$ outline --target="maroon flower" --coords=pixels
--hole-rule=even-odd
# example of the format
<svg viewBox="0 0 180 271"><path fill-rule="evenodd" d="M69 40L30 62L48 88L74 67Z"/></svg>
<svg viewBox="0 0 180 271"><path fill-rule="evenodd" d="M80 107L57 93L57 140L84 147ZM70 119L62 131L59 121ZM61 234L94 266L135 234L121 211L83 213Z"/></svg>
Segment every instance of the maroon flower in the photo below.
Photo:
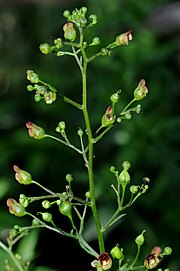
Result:
<svg viewBox="0 0 180 271"><path fill-rule="evenodd" d="M134 99L136 100L140 100L144 98L148 92L148 90L146 86L146 83L144 79L141 79L141 80L138 85L134 92Z"/></svg>
<svg viewBox="0 0 180 271"><path fill-rule="evenodd" d="M108 254L109 253L104 252L100 254L98 258L98 259L103 270L108 270L110 269L112 265L112 261Z"/></svg>
<svg viewBox="0 0 180 271"><path fill-rule="evenodd" d="M161 251L160 247L156 247L158 246L154 247L150 254L147 255L144 262L144 266L148 269L153 269L158 265L160 261L158 257L160 255Z"/></svg>

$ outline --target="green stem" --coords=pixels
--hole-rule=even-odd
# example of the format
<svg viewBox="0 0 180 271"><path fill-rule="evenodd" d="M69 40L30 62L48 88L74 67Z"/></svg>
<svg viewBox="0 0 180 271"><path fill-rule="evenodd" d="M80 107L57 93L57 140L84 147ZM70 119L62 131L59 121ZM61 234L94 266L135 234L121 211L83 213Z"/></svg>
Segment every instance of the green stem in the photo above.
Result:
<svg viewBox="0 0 180 271"><path fill-rule="evenodd" d="M89 149L88 158L89 163L88 164L88 168L89 184L91 199L91 206L94 219L96 227L98 238L99 248L100 252L104 252L105 248L104 247L104 243L103 234L102 234L100 221L96 205L95 189L94 184L93 163L93 140L89 116L87 108L87 80L86 76L87 70L87 59L84 48L83 47L83 33L81 28L80 31L80 41L81 49L83 60L82 81L82 98L83 102L82 105L82 109L86 126L88 137L88 145Z"/></svg>
<svg viewBox="0 0 180 271"><path fill-rule="evenodd" d="M82 154L82 151L77 148L73 145L65 141L55 137L51 135L46 134L44 137L47 137L55 140L73 149L80 154Z"/></svg>
<svg viewBox="0 0 180 271"><path fill-rule="evenodd" d="M14 263L16 267L18 270L19 271L24 271L24 269L18 261L10 249L7 247L0 241L0 246L10 257Z"/></svg>
<svg viewBox="0 0 180 271"><path fill-rule="evenodd" d="M137 253L135 258L132 264L131 263L131 268L133 267L137 260L139 256L140 252L140 245L137 246L138 250L137 248ZM131 269L131 270L132 270L133 269Z"/></svg>

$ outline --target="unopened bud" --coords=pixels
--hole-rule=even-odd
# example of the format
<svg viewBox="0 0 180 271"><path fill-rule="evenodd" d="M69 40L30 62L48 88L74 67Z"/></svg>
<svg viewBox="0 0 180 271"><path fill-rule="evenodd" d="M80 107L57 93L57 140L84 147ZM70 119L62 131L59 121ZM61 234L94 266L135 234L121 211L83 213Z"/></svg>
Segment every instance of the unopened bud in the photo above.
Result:
<svg viewBox="0 0 180 271"><path fill-rule="evenodd" d="M15 200L11 198L10 197L7 201L7 206L9 207L9 211L10 213L16 215L14 216L20 217L24 216L26 213L25 208L19 203Z"/></svg>

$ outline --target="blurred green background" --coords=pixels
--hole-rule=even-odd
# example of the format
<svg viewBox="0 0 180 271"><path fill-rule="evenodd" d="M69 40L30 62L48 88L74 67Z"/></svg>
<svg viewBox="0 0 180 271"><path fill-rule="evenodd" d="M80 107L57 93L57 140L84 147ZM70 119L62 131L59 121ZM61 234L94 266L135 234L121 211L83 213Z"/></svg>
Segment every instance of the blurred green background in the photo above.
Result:
<svg viewBox="0 0 180 271"><path fill-rule="evenodd" d="M57 192L63 192L65 188L65 176L68 172L74 175L74 191L80 196L84 194L87 189L87 178L81 159L71 150L50 140L37 141L30 138L25 127L26 121L31 121L44 128L50 133L55 134L54 130L60 120L66 120L69 137L76 143L78 139L76 131L80 125L84 129L82 118L76 110L59 100L51 105L35 102L32 93L26 92L26 69L34 69L47 82L51 83L69 97L79 100L81 83L79 72L73 60L67 57L59 58L52 56L43 56L39 50L39 45L44 42L52 43L53 39L63 35L62 29L65 19L62 15L64 9L72 9L84 5L88 7L90 13L96 13L99 19L98 25L89 32L88 40L95 36L100 36L102 47L113 40L118 34L133 29L133 40L129 45L115 49L112 57L100 58L92 63L89 67L88 83L89 89L89 110L93 127L97 128L102 116L109 105L109 95L121 88L121 106L125 105L131 98L132 92L142 78L146 79L149 92L147 97L143 102L143 113L117 127L96 146L95 167L96 189L101 217L103 221L107 221L115 206L115 196L109 185L115 181L109 171L109 166L114 165L120 170L123 160L129 160L132 166L131 171L133 184L140 184L146 175L151 179L150 189L128 211L125 219L106 235L107 251L118 242L130 259L135 255L135 249L134 238L146 228L146 242L142 248L140 263L155 245L163 246L170 245L173 249L173 254L162 263L162 267L169 266L172 271L180 270L179 256L180 250L180 205L179 201L180 155L179 143L180 135L180 116L179 112L180 84L180 24L176 13L180 8L180 1L160 0L147 1L143 0L79 1L0 1L0 239L4 241L7 234L7 230L15 224L26 225L31 222L28 218L19 219L9 214L6 205L6 198L11 197L18 199L20 193L30 196L40 195L42 191L33 186L23 187L14 180L14 173L12 169L14 164L30 172L35 179L44 185ZM74 241L44 230L40 232L32 232L29 238L17 247L17 251L22 251L26 259L32 258L32 271L68 270L78 267L82 270L89 270L92 258L79 249ZM96 248L95 235L92 221L89 217L85 235L88 241ZM5 256L0 250L0 261L1 271ZM63 223L67 224L66 219Z"/></svg>

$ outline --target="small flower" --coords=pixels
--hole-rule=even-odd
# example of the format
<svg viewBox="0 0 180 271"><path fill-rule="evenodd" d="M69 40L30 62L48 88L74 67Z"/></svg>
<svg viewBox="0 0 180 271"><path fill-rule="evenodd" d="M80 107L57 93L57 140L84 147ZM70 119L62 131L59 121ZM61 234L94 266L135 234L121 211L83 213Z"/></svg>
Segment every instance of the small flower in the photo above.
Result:
<svg viewBox="0 0 180 271"><path fill-rule="evenodd" d="M112 261L108 254L109 253L104 252L99 255L98 259L103 270L109 270L112 266Z"/></svg>
<svg viewBox="0 0 180 271"><path fill-rule="evenodd" d="M44 93L44 97L46 104L52 104L52 101L53 103L56 99L56 93L51 91L46 92Z"/></svg>
<svg viewBox="0 0 180 271"><path fill-rule="evenodd" d="M156 246L157 247L154 247L150 254L148 254L144 262L144 266L148 269L153 269L158 265L160 261L158 257L160 255L161 251L160 247Z"/></svg>
<svg viewBox="0 0 180 271"><path fill-rule="evenodd" d="M28 80L32 83L38 83L39 82L39 78L38 74L37 74L32 70L27 70L27 80Z"/></svg>
<svg viewBox="0 0 180 271"><path fill-rule="evenodd" d="M45 133L44 129L29 121L26 123L26 127L28 128L28 132L30 136L30 137L34 137L36 139L40 139L44 138L45 134Z"/></svg>
<svg viewBox="0 0 180 271"><path fill-rule="evenodd" d="M17 202L17 201L12 198L9 198L7 201L7 206L9 207L9 211L10 213L15 215L16 216L21 217L25 215L26 213L25 208L21 206L21 204Z"/></svg>
<svg viewBox="0 0 180 271"><path fill-rule="evenodd" d="M132 31L133 30L130 30L116 37L116 41L117 45L128 45L128 42L132 40L132 33L131 35Z"/></svg>
<svg viewBox="0 0 180 271"><path fill-rule="evenodd" d="M109 106L106 111L101 120L102 126L105 127L110 125L114 123L116 118L114 114L113 115L113 110L112 106Z"/></svg>
<svg viewBox="0 0 180 271"><path fill-rule="evenodd" d="M146 83L144 79L142 79L139 83L137 87L134 91L134 99L136 100L140 100L144 98L148 92L148 90L146 86Z"/></svg>
<svg viewBox="0 0 180 271"><path fill-rule="evenodd" d="M76 38L76 31L73 25L73 23L69 22L67 23L63 26L64 34L65 39L72 41L74 41Z"/></svg>
<svg viewBox="0 0 180 271"><path fill-rule="evenodd" d="M18 166L17 167L15 164L13 168L16 173L15 175L15 179L21 184L27 185L31 183L32 182L32 178L30 174L31 173L29 173L25 171L20 169Z"/></svg>

